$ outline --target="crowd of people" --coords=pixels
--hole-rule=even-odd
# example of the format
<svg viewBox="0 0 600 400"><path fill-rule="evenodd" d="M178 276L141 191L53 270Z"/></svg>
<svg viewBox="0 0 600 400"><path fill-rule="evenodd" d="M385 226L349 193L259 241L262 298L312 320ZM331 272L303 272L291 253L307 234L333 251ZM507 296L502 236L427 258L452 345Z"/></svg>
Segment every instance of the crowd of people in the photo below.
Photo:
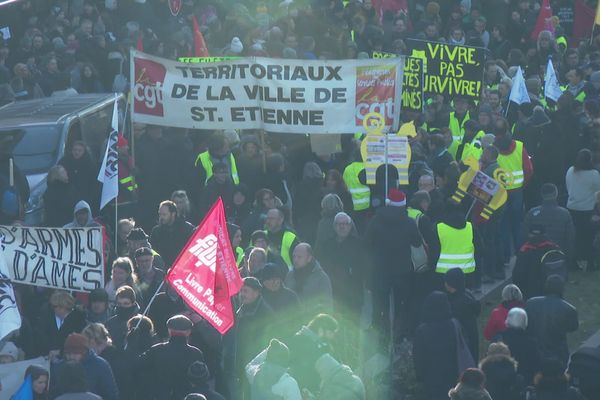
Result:
<svg viewBox="0 0 600 400"><path fill-rule="evenodd" d="M46 227L104 227L107 282L86 295L14 284L23 322L20 330L0 343L0 364L49 356L50 369L31 365L15 398L51 399L264 400L404 398L408 390L395 379L396 349L409 343L419 399L593 399L600 391L575 383L566 371L570 353L566 335L578 329L578 312L564 297L569 273L596 274L600 266L600 39L573 41L573 0L552 0L552 28L532 36L541 0L292 0L236 1L184 0L177 15L165 0L21 0L0 7L0 104L43 97L128 91L130 47L170 59L194 55L192 16L196 17L211 55L309 59L368 59L376 51L410 55L407 38L486 48L481 98L430 96L421 113L402 111L401 120L414 122L408 185L399 185L396 168L379 167L375 185L367 184L358 134L341 135L339 152L324 156L313 153L309 136L256 131L205 131L137 124L119 136L119 222L112 227L109 208L100 211L99 160L94 159L84 141L72 142L59 163L49 170L44 198ZM220 197L224 201L229 235L244 286L232 300L236 325L223 336L181 299L163 280L210 206ZM473 164L506 187L508 201L486 219L482 206L469 197L456 202L458 179ZM502 302L486 317L476 296L484 283L504 282L508 277L513 281L502 289ZM553 62L564 94L555 102L543 95L547 59ZM518 66L524 71L530 103L510 104L509 95ZM488 318L482 334L489 346L482 355L478 319Z"/></svg>

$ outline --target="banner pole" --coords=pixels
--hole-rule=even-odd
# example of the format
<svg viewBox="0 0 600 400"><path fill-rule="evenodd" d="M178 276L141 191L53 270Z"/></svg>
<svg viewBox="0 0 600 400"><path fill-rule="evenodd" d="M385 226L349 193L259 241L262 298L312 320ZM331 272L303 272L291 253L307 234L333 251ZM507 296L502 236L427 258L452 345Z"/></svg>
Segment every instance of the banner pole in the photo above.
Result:
<svg viewBox="0 0 600 400"><path fill-rule="evenodd" d="M505 117L507 117L509 108L511 102L509 98L508 104L507 102L507 107L505 111Z"/></svg>
<svg viewBox="0 0 600 400"><path fill-rule="evenodd" d="M590 47L592 45L594 36L594 32L596 24L594 20L594 23L592 27L592 30L589 45L590 43Z"/></svg>
<svg viewBox="0 0 600 400"><path fill-rule="evenodd" d="M128 97L127 106L129 110L130 123L131 143L132 170L133 169L135 169L136 162L135 151L135 135L133 119L133 108L134 107L130 106L130 101L134 101L132 99L131 91ZM127 117L127 114L124 116Z"/></svg>
<svg viewBox="0 0 600 400"><path fill-rule="evenodd" d="M265 143L265 135L264 130L261 130L260 133L260 137L262 152L262 159L263 173L267 174L266 173L266 162Z"/></svg>
<svg viewBox="0 0 600 400"><path fill-rule="evenodd" d="M142 317L146 316L157 295L163 287L165 282L165 280L163 280L157 289L148 303L148 304L144 310ZM138 329L143 319L144 318L140 318L133 329L132 332ZM128 343L126 343L124 347L125 351L127 348Z"/></svg>
<svg viewBox="0 0 600 400"><path fill-rule="evenodd" d="M114 200L115 204L115 216L114 237L115 241L114 243L115 253L118 258L118 209L118 195L116 196Z"/></svg>
<svg viewBox="0 0 600 400"><path fill-rule="evenodd" d="M388 171L389 166L388 165L388 134L386 131L385 136L385 159L384 157L385 163L385 204L383 205L387 205L389 188Z"/></svg>

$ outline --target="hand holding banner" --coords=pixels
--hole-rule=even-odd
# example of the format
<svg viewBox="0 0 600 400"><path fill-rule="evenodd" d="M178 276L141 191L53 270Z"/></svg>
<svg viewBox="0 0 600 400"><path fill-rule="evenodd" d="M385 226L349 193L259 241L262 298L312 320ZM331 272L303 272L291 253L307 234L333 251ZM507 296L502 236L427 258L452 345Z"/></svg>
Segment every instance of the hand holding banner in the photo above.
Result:
<svg viewBox="0 0 600 400"><path fill-rule="evenodd" d="M234 324L234 317L230 297L238 293L243 283L238 271L226 228L225 215L222 201L220 197L207 214L186 246L179 255L173 266L167 275L166 279L189 306L206 320L222 334L226 333Z"/></svg>

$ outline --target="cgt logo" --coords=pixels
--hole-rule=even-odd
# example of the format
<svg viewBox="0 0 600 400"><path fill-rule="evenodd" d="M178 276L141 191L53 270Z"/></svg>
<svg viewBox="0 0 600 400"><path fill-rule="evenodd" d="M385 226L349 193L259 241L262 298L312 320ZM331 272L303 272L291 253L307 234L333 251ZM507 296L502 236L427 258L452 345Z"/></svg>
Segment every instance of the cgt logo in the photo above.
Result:
<svg viewBox="0 0 600 400"><path fill-rule="evenodd" d="M163 104L163 96L162 87L166 74L166 68L161 64L148 60L135 58L135 84L133 88L134 104L134 112L137 113L161 117L164 115Z"/></svg>

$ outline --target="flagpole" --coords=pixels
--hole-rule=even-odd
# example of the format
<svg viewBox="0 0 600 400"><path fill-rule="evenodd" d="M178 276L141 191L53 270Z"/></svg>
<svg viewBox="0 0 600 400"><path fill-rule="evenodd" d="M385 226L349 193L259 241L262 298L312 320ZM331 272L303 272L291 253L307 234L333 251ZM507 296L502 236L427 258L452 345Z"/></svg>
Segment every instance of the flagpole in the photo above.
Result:
<svg viewBox="0 0 600 400"><path fill-rule="evenodd" d="M131 332L132 332L136 331L139 327L143 319L143 318L148 312L156 297L164 286L165 280L163 280L155 292L145 308L141 318L140 318ZM129 343L125 343L124 349L126 350Z"/></svg>
<svg viewBox="0 0 600 400"><path fill-rule="evenodd" d="M590 47L592 45L594 36L594 32L596 24L595 21L592 27L592 30L589 45L590 43Z"/></svg>

